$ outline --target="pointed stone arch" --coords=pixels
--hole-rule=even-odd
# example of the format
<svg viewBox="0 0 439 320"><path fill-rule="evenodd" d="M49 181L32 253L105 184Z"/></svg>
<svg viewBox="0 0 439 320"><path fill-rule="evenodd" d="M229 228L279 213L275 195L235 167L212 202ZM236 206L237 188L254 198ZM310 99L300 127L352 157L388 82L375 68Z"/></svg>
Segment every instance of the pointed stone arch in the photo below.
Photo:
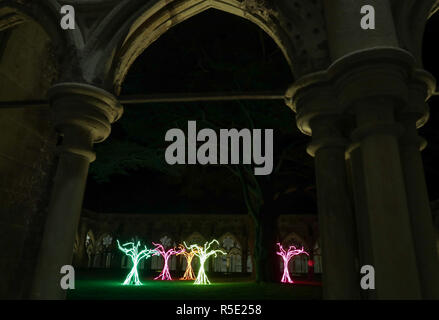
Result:
<svg viewBox="0 0 439 320"><path fill-rule="evenodd" d="M193 244L197 244L201 246L207 241L205 237L200 233L196 231L194 232L193 232L184 239L184 240L188 245Z"/></svg>
<svg viewBox="0 0 439 320"><path fill-rule="evenodd" d="M292 70L295 68L293 58L296 55L293 44L288 32L279 20L278 14L278 10L268 4L268 1L209 0L176 0L172 1L164 0L157 0L155 1L150 1L128 19L121 27L125 32L122 37L117 39L120 46L112 62L110 77L115 93L119 93L123 81L131 65L144 50L172 27L198 14L210 9L215 9L241 17L256 24L272 38L282 51L286 59ZM102 61L104 64L109 62Z"/></svg>
<svg viewBox="0 0 439 320"><path fill-rule="evenodd" d="M159 238L153 241L156 243L161 243L165 248L169 248L174 246L174 242L177 246L178 245L177 240L168 232L162 232L159 237Z"/></svg>
<svg viewBox="0 0 439 320"><path fill-rule="evenodd" d="M235 248L240 249L242 248L242 246L241 242L237 236L230 232L227 232L225 233L217 239L219 242L221 247L227 249L225 250L229 251ZM228 248L224 246L224 240L229 239L227 238L233 239L234 242L233 245Z"/></svg>
<svg viewBox="0 0 439 320"><path fill-rule="evenodd" d="M54 51L51 58L60 62L65 61L72 63L72 59L84 46L84 39L80 28L76 28L66 33L59 25L61 16L60 12L61 6L56 0L38 1L14 1L8 0L6 1L0 1L0 31L4 31L25 24L31 24L37 28L41 28L53 44Z"/></svg>
<svg viewBox="0 0 439 320"><path fill-rule="evenodd" d="M281 244L286 248L291 245L293 245L297 247L301 247L303 246L306 250L310 247L303 237L294 232L290 232L282 241Z"/></svg>

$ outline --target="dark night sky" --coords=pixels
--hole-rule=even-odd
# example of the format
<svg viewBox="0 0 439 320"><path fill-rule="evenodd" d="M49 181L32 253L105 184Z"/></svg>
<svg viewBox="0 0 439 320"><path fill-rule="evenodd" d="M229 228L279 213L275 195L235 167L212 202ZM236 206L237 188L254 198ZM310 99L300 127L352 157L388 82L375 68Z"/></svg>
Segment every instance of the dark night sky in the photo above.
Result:
<svg viewBox="0 0 439 320"><path fill-rule="evenodd" d="M84 207L101 212L152 213L247 213L238 179L225 168L204 166L184 166L181 173L177 176L152 169L147 166L136 164L122 170L114 169L114 173L103 179L98 175L109 167L105 154L108 150L129 157L130 148L125 148L125 142L130 141L142 146L150 146L163 141L165 132L176 124L168 114L184 114L187 120L195 120L198 113L203 112L208 120L222 119L221 123L227 127L239 127L240 104L235 102L221 103L201 103L142 105L125 107L125 115L113 128L113 133L107 141L96 146L97 160L92 165L85 197ZM139 57L132 67L123 85L123 94L143 94L189 92L266 91L284 91L293 80L289 67L280 50L270 38L254 24L235 16L217 11L209 10L190 19L173 28L154 43ZM282 101L245 103L244 107L253 114L256 128L273 128L275 132L275 162L281 151L291 141L295 142L291 159L285 166L289 176L276 178L279 193L273 209L283 213L317 213L314 182L313 159L304 152L309 139L298 131L294 122L294 113L285 106ZM431 100L431 120L421 132L430 144L423 154L426 168L426 177L431 200L439 198L438 178L439 172L435 167L439 159L439 113L436 109L439 105L439 97ZM424 55L425 68L439 78L439 69L436 60L439 53L432 43L439 38L437 32L439 23L437 15L429 23L427 28ZM283 122L280 127L271 127L265 116L264 108L268 108Z"/></svg>

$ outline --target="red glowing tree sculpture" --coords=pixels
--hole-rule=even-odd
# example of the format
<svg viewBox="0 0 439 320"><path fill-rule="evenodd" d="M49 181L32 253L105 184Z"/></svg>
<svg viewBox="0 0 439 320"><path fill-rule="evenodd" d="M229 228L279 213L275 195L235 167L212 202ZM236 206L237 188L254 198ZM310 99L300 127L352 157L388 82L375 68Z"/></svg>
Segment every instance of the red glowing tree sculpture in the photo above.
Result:
<svg viewBox="0 0 439 320"><path fill-rule="evenodd" d="M166 252L163 246L163 245L152 242L155 247L156 245L155 251L159 253L164 259L164 266L162 271L159 276L158 276L153 280L159 280L157 279L166 280L172 280L172 278L169 271L169 267L168 263L169 259L172 255L174 255L182 253L182 249L176 250L174 249L176 248L172 248L167 251Z"/></svg>
<svg viewBox="0 0 439 320"><path fill-rule="evenodd" d="M179 248L179 249L183 251L177 254L179 255L183 255L185 257L187 264L185 272L183 276L180 280L196 280L195 275L192 266L192 261L195 255L196 251L195 247L190 251L186 251L185 247L181 244L180 243Z"/></svg>
<svg viewBox="0 0 439 320"><path fill-rule="evenodd" d="M305 254L309 256L309 254L302 249L298 249L294 246L290 246L286 252L285 250L280 243L277 243L278 246L280 251L276 252L281 258L282 256L284 269L283 274L281 281L283 283L294 283L291 278L289 273L288 266L289 262L291 259L293 257L300 254Z"/></svg>

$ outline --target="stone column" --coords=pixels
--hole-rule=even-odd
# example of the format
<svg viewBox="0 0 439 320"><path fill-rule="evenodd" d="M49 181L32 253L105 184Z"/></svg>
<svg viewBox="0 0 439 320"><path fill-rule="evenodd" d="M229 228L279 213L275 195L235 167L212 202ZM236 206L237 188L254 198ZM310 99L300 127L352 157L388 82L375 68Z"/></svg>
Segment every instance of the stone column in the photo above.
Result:
<svg viewBox="0 0 439 320"><path fill-rule="evenodd" d="M95 161L95 155L92 149L94 143L100 142L106 139L110 133L112 123L120 117L123 109L114 96L103 90L87 84L69 83L62 83L51 88L49 95L53 116L53 121L55 128L63 137L62 143L59 147L59 161L52 191L51 198L39 255L39 261L35 272L33 288L31 295L32 299L65 299L66 292L60 287L61 276L60 270L63 265L68 265L72 264L73 245L81 211L84 192L90 162Z"/></svg>
<svg viewBox="0 0 439 320"><path fill-rule="evenodd" d="M400 140L400 153L405 182L412 229L422 294L423 299L439 299L439 264L436 245L436 239L429 199L425 181L423 165L420 151L425 148L426 144L425 140L420 137L417 132L417 124L422 125L426 120L428 116L428 108L425 102L426 98L435 87L435 82L429 75L424 72L419 72L430 84L430 93L426 83L422 81L414 81L410 87L409 107L403 111L399 118L404 127L405 131Z"/></svg>
<svg viewBox="0 0 439 320"><path fill-rule="evenodd" d="M338 111L338 106L331 85L321 85L321 78L318 74L315 79L301 79L287 91L287 104L297 112L297 124L301 131L312 136L312 142L308 148L308 153L315 157L315 165L318 205L320 236L320 245L322 249L323 279L323 294L325 299L359 299L359 270L356 270L357 248L354 215L347 183L345 156L345 151L348 141L344 138L343 129L343 117Z"/></svg>
<svg viewBox="0 0 439 320"><path fill-rule="evenodd" d="M86 254L86 250L85 243L87 235L88 230L87 229L87 223L85 222L80 221L78 230L79 240L77 254L77 258L74 262L75 265L81 268L86 267L87 263Z"/></svg>
<svg viewBox="0 0 439 320"><path fill-rule="evenodd" d="M392 12L391 1L385 0L323 0L324 11L328 37L328 45L330 49L331 56L331 60L335 61L345 56L357 51L377 47L398 47L398 39ZM360 22L362 17L361 8L365 5L370 5L374 7L376 13L375 18L376 30L363 30L360 26Z"/></svg>
<svg viewBox="0 0 439 320"><path fill-rule="evenodd" d="M337 127L338 116L322 116L314 119L311 123L313 134L313 140L308 149L309 153L315 157L315 164L319 219L323 266L323 290L325 299L359 299L359 279L355 264L357 257L357 243L354 218L346 177L345 152L347 142L342 136Z"/></svg>
<svg viewBox="0 0 439 320"><path fill-rule="evenodd" d="M375 294L377 299L417 299L421 297L419 279L414 245L399 147L399 137L404 129L395 119L396 112L407 103L408 90L407 81L414 64L413 58L405 51L395 48L377 48L358 52L339 60L331 69L330 73L337 91L338 100L345 113L351 113L355 118L355 128L350 136L353 142L358 144L361 151L361 169L364 179L363 183L370 235L368 239L362 239L370 242L373 264L375 271Z"/></svg>
<svg viewBox="0 0 439 320"><path fill-rule="evenodd" d="M418 272L415 261L413 242L407 203L405 186L403 178L398 146L398 136L401 132L401 128L393 121L393 105L391 101L377 99L374 101L370 100L358 106L357 113L357 121L360 126L352 135L361 143L362 159L370 229L371 231L370 238L376 275L376 285L377 297L381 299L410 298L420 298Z"/></svg>
<svg viewBox="0 0 439 320"><path fill-rule="evenodd" d="M249 240L245 239L244 240L242 245L241 254L241 273L247 273L247 266L248 254L248 250L246 242Z"/></svg>
<svg viewBox="0 0 439 320"><path fill-rule="evenodd" d="M349 171L350 182L352 190L355 207L355 217L357 230L357 234L359 253L359 266L368 265L374 265L370 236L370 229L368 215L367 198L365 189L363 165L361 150L359 143L352 143L347 151L346 155ZM360 292L362 299L375 299L375 290L361 290Z"/></svg>

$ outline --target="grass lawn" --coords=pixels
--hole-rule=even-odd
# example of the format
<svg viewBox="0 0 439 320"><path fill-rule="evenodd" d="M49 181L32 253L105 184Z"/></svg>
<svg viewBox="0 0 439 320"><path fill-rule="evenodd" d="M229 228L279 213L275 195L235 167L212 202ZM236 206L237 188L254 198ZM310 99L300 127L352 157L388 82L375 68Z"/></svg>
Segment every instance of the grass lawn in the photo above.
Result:
<svg viewBox="0 0 439 320"><path fill-rule="evenodd" d="M321 299L322 295L321 287L317 282L313 284L298 280L293 284L270 283L256 284L248 278L217 276L210 276L211 285L193 285L193 281L170 281L152 280L152 275L140 276L143 286L122 286L127 270L109 272L109 270L79 270L76 275L75 290L69 290L67 298L71 300L82 299L89 299L98 300L103 299L118 300L127 299L132 300L136 299L147 300L216 300L261 300L272 299L276 300L307 299Z"/></svg>

